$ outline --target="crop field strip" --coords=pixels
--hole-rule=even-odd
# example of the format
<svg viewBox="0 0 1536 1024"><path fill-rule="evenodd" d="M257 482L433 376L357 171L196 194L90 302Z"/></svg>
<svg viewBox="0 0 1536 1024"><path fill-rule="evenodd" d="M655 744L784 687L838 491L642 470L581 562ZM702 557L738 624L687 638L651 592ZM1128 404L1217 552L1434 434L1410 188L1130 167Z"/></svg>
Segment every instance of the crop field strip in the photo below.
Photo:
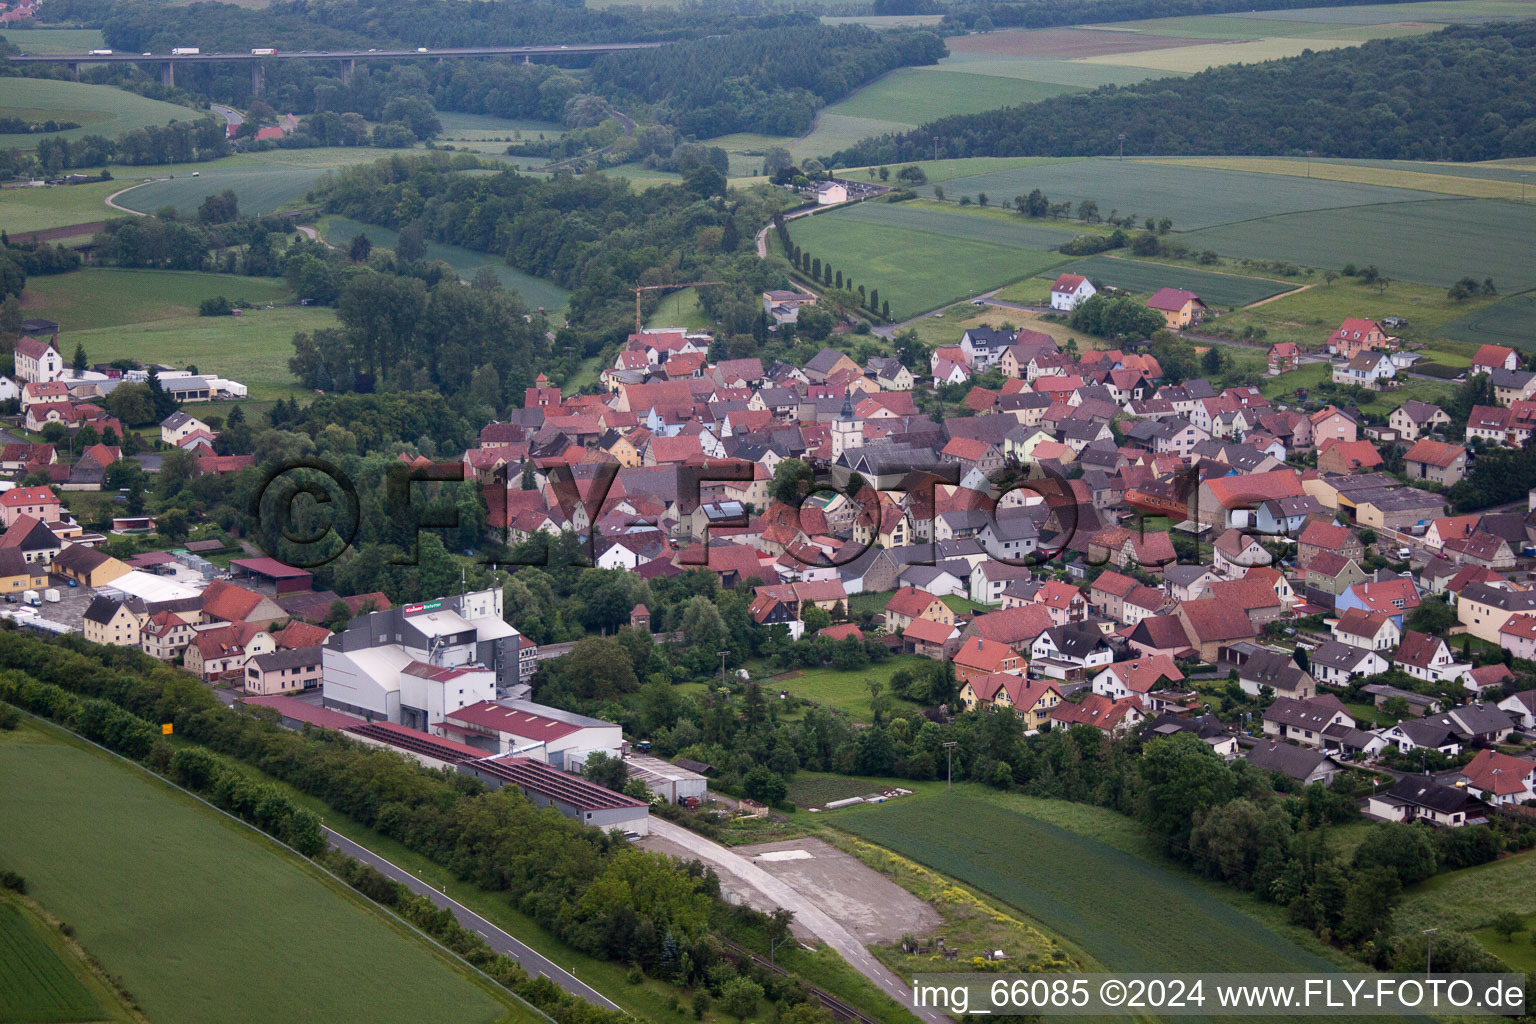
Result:
<svg viewBox="0 0 1536 1024"><path fill-rule="evenodd" d="M1510 296L1486 308L1472 312L1445 325L1439 332L1448 338L1480 344L1501 344L1528 352L1536 350L1536 294L1525 293Z"/></svg>
<svg viewBox="0 0 1536 1024"><path fill-rule="evenodd" d="M1442 165L1443 170L1433 170L1437 165L1420 162L1355 162L1259 157L1166 157L1162 158L1142 158L1146 163L1227 170L1401 188L1473 198L1524 199L1528 193L1536 199L1536 172L1453 164Z"/></svg>
<svg viewBox="0 0 1536 1024"><path fill-rule="evenodd" d="M947 180L941 184L948 200L985 192L996 200L1016 197L1039 187L1052 201L1095 201L1102 216L1115 209L1140 216L1171 217L1178 232L1286 213L1443 198L1436 193L1366 184L1272 177L1258 181L1245 171L1154 163L1146 160L1102 158L1055 160ZM934 187L928 184L917 191L931 196Z"/></svg>
<svg viewBox="0 0 1536 1024"><path fill-rule="evenodd" d="M1464 276L1493 277L1497 287L1508 294L1536 287L1536 266L1529 262L1529 240L1536 229L1536 206L1499 200L1441 199L1420 202L1361 205L1349 208L1276 214L1183 233L1179 240L1193 249L1210 249L1230 257L1284 260L1307 266L1336 268L1350 262L1361 266L1374 263L1389 277L1447 287Z"/></svg>
<svg viewBox="0 0 1536 1024"><path fill-rule="evenodd" d="M0 895L0 1024L63 1024L104 1019L106 1013L42 931L44 924L12 900Z"/></svg>
<svg viewBox="0 0 1536 1024"><path fill-rule="evenodd" d="M1015 279L1033 276L1066 260L1059 253L914 230L907 228L824 215L798 219L790 224L791 238L806 251L867 288L878 288L883 302L890 302L893 316L899 320L986 291ZM922 258L916 258L914 244L923 245Z"/></svg>
<svg viewBox="0 0 1536 1024"><path fill-rule="evenodd" d="M837 221L850 221L882 225L944 237L954 237L1033 250L1048 250L1070 240L1077 233L1069 229L1036 225L1022 218L1008 218L900 204L866 202L832 213L819 215Z"/></svg>
<svg viewBox="0 0 1536 1024"><path fill-rule="evenodd" d="M1325 961L1210 895L1180 874L1099 841L964 792L909 798L865 809L836 813L833 824L972 885L1041 921L1116 971L1248 970L1261 963L1276 971L1316 971L1330 969ZM953 827L957 819L969 823L963 833Z"/></svg>
<svg viewBox="0 0 1536 1024"><path fill-rule="evenodd" d="M445 1024L487 1024L507 1018L511 1008L452 963L329 878L247 829L160 783L138 769L39 725L27 723L16 733L0 735L0 777L26 779L28 785L0 787L0 818L12 826L0 831L0 861L24 875L40 903L74 926L81 941L135 996L155 1024L261 1024L276 1020L367 1020L375 1024L413 1024L426 1019Z"/></svg>

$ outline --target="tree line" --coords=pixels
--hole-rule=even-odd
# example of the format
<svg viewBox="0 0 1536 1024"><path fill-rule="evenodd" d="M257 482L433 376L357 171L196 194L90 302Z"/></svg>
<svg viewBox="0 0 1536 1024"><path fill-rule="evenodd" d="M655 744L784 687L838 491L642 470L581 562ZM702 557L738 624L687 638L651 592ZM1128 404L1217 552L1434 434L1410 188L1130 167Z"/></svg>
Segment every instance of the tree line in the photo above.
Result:
<svg viewBox="0 0 1536 1024"><path fill-rule="evenodd" d="M944 118L909 132L867 139L831 158L839 165L856 166L933 157L935 138L942 157L1114 154L1122 132L1127 152L1142 154L1322 155L1334 157L1474 161L1536 154L1536 83L1531 70L1536 49L1536 22L1452 27L1427 36L1367 42L1359 47L1303 55L1265 63L1214 68L1182 79L1160 79L1126 87L1104 86L1088 94L1051 98L1034 104Z"/></svg>

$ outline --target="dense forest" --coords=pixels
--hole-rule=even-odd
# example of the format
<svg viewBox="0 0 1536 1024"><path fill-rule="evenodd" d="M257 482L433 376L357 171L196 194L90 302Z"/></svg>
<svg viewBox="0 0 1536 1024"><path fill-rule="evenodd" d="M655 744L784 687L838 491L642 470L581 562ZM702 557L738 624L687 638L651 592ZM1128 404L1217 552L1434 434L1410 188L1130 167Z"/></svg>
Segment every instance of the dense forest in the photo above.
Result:
<svg viewBox="0 0 1536 1024"><path fill-rule="evenodd" d="M1330 157L1472 161L1536 154L1536 21L1513 24L1453 27L1428 36L1369 42L1357 48L1312 53L1262 64L1224 66L1182 79L1162 79L1122 88L1107 86L1088 94L1053 98L1036 104L945 118L906 133L867 139L833 157L840 166L857 166L932 158L936 138L943 157L1100 155L1115 152L1118 134L1124 133L1127 154L1205 154L1300 155L1310 151Z"/></svg>
<svg viewBox="0 0 1536 1024"><path fill-rule="evenodd" d="M817 109L846 95L856 87L898 67L934 63L946 54L941 39L929 32L876 33L864 26L811 26L738 32L723 38L710 38L661 48L602 55L592 64L591 81L594 91L622 105L648 104L655 119L673 124L688 134L705 137L741 131L793 136L809 130Z"/></svg>

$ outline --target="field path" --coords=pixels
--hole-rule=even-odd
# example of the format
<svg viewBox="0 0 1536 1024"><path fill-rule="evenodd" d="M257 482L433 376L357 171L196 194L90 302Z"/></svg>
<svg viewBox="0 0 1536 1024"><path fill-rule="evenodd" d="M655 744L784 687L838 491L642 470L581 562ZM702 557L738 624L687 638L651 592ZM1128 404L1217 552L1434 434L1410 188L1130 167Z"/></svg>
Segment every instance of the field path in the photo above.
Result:
<svg viewBox="0 0 1536 1024"><path fill-rule="evenodd" d="M744 856L668 821L652 816L650 823L651 834L683 847L706 862L716 865L750 885L774 904L792 911L796 922L810 931L841 955L853 968L868 978L910 1012L931 1024L948 1024L949 1018L933 1009L916 1006L910 989L894 974L873 958L861 942L815 903Z"/></svg>
<svg viewBox="0 0 1536 1024"><path fill-rule="evenodd" d="M146 215L139 211L128 208L117 203L117 198L134 189L146 184L168 179L160 178L143 181L119 190L106 197L105 204L112 209L136 216Z"/></svg>
<svg viewBox="0 0 1536 1024"><path fill-rule="evenodd" d="M1257 301L1242 308L1249 309L1257 308L1282 298L1295 296L1314 287L1316 282L1303 285L1291 291L1279 293Z"/></svg>

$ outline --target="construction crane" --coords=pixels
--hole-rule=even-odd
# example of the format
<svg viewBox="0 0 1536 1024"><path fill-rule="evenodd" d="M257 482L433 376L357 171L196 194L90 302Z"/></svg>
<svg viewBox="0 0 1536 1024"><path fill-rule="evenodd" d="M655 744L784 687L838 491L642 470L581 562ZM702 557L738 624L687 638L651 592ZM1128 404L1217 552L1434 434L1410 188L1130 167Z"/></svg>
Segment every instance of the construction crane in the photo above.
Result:
<svg viewBox="0 0 1536 1024"><path fill-rule="evenodd" d="M646 291L657 290L667 290L691 287L699 287L726 284L722 281L703 281L694 282L639 286L635 287L635 333L639 334L642 330L641 293Z"/></svg>

